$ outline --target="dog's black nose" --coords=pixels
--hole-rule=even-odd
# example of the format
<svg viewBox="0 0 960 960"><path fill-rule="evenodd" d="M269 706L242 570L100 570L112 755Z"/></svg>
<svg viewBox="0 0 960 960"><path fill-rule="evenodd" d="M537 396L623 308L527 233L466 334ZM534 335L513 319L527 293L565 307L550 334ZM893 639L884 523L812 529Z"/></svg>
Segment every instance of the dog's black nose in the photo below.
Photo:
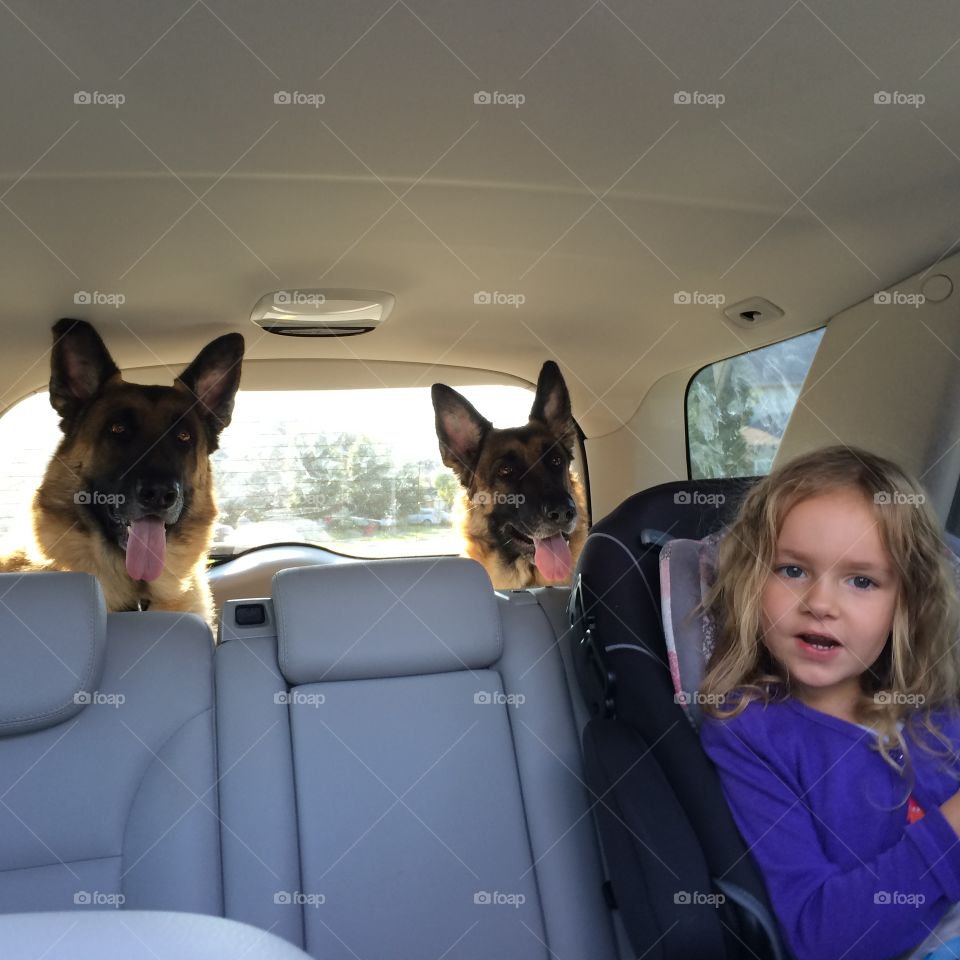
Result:
<svg viewBox="0 0 960 960"><path fill-rule="evenodd" d="M176 503L180 495L180 485L178 481L170 479L138 479L136 486L136 497L140 506L147 510L166 511Z"/></svg>
<svg viewBox="0 0 960 960"><path fill-rule="evenodd" d="M571 496L567 496L564 500L556 501L551 504L545 504L543 508L545 514L550 521L557 523L567 523L574 519L576 515L576 506Z"/></svg>

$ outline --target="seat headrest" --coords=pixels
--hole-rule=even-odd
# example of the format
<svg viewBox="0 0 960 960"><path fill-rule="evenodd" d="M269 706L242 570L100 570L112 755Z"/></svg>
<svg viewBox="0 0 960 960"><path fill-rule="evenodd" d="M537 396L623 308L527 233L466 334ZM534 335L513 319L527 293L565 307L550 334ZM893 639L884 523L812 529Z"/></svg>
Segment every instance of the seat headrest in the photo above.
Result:
<svg viewBox="0 0 960 960"><path fill-rule="evenodd" d="M105 604L99 584L91 575L78 573L44 572L20 574L0 574L0 736L9 736L56 725L78 713L97 691L104 665L106 622Z"/></svg>
<svg viewBox="0 0 960 960"><path fill-rule="evenodd" d="M485 570L476 561L459 558L430 558L349 563L282 570L274 576L273 589L281 671L290 685L324 681L365 679L447 672L487 667L500 658L502 647L499 615L492 586Z"/></svg>
<svg viewBox="0 0 960 960"><path fill-rule="evenodd" d="M644 530L664 531L673 538L697 539L722 528L733 520L741 502L758 478L747 477L743 478L708 478L693 480L671 481L647 489L630 496L611 512L591 526L591 533L605 533L615 536L635 551Z"/></svg>

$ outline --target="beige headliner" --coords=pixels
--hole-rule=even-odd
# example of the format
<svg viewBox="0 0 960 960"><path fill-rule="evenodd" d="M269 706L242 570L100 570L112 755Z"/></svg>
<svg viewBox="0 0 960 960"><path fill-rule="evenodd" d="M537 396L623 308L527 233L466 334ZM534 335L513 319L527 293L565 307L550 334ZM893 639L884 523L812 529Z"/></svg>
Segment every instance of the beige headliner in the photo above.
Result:
<svg viewBox="0 0 960 960"><path fill-rule="evenodd" d="M555 357L566 372L579 421L589 436L608 434L633 414L651 385L667 374L815 327L848 306L939 258L959 234L960 115L955 110L960 22L950 2L925 4L923 15L900 3L664 4L452 2L313 4L72 3L62 0L1 11L0 53L5 79L0 220L4 404L45 384L49 325L64 314L94 321L122 366L184 363L212 336L235 329L248 334L251 359L407 360L427 367L393 366L391 375L422 383L469 376L445 366L493 370L532 382L544 358ZM367 337L324 343L261 336L248 322L249 311L264 292L314 286L384 289L399 301L385 328ZM767 297L786 311L784 319L750 333L730 330L713 306L675 306L677 291ZM290 385L288 366L251 367L250 385ZM474 305L479 290L523 294L521 308ZM123 307L73 305L78 291L123 294ZM322 107L274 104L277 91L323 93ZM723 93L721 107L674 104L676 91ZM76 91L124 94L122 107L74 104ZM878 90L924 94L924 106L874 104ZM523 106L474 104L477 91L524 95Z"/></svg>

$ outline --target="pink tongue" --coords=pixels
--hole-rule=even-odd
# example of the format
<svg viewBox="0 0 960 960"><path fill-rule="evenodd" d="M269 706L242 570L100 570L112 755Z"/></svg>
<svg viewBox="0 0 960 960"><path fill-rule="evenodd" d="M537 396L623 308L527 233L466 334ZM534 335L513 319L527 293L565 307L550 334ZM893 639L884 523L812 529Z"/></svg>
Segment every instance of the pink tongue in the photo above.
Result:
<svg viewBox="0 0 960 960"><path fill-rule="evenodd" d="M559 533L546 539L534 540L535 546L535 552L534 563L545 579L556 582L569 580L572 566L572 556L567 542Z"/></svg>
<svg viewBox="0 0 960 960"><path fill-rule="evenodd" d="M126 569L131 578L135 580L153 581L159 577L163 570L165 557L165 528L162 520L155 518L142 518L131 523L126 551Z"/></svg>

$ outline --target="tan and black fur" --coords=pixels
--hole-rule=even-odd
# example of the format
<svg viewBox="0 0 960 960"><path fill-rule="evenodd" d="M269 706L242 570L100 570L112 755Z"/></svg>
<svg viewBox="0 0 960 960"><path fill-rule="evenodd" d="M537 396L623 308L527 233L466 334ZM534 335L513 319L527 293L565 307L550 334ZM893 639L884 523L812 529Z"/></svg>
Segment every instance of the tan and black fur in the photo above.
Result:
<svg viewBox="0 0 960 960"><path fill-rule="evenodd" d="M484 565L496 589L518 589L561 582L547 579L534 563L535 541L560 534L567 541L574 566L587 536L588 518L585 490L572 465L576 433L567 388L557 365L549 360L541 368L535 399L526 426L497 430L461 394L444 384L433 384L432 393L441 458L456 474L462 487L455 510L457 523L464 538L464 553Z"/></svg>
<svg viewBox="0 0 960 960"><path fill-rule="evenodd" d="M98 334L86 321L63 319L53 327L54 343L51 358L50 400L61 419L62 438L48 466L32 505L33 543L0 560L1 571L56 569L91 573L99 579L110 612L142 609L192 612L210 621L214 611L204 573L216 513L210 459L222 430L230 423L245 343L239 334L224 335L208 344L170 387L126 383ZM134 580L127 571L124 554L131 523L148 518L163 521L166 547L162 572L153 580Z"/></svg>

